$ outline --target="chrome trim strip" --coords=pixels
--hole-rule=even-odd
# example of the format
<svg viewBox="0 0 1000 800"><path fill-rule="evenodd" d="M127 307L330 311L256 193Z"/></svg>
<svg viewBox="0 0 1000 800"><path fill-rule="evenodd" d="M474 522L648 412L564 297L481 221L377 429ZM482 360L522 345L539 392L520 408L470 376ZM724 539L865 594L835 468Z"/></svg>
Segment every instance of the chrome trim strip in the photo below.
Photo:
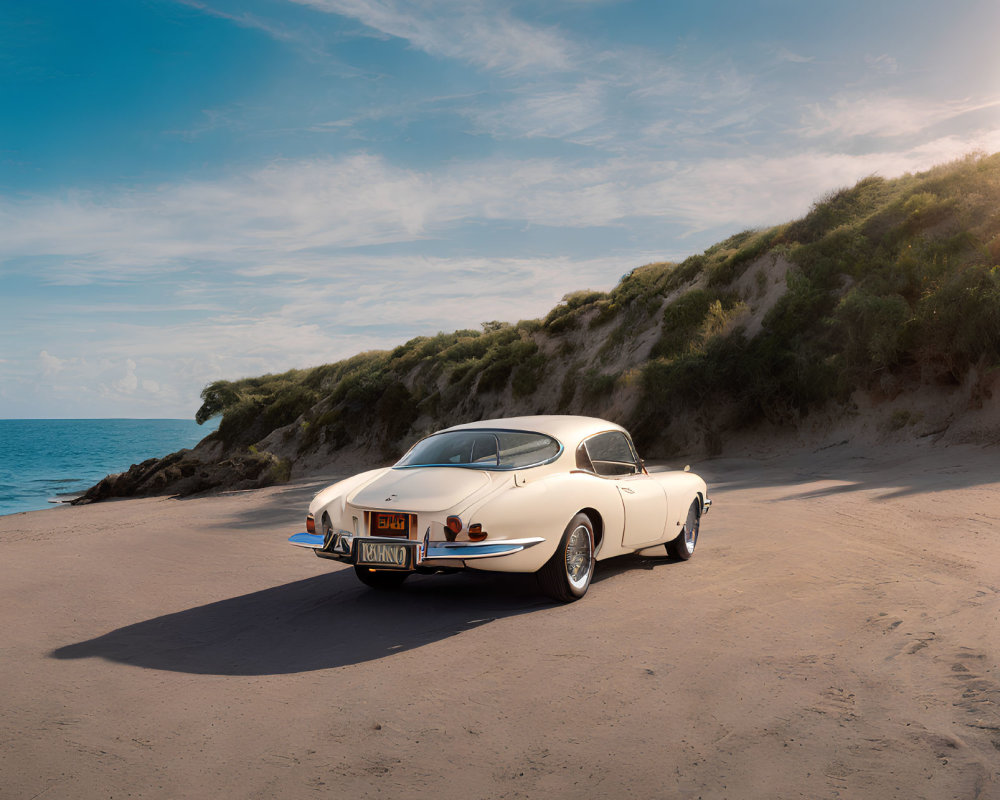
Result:
<svg viewBox="0 0 1000 800"><path fill-rule="evenodd" d="M429 542L424 560L460 560L495 557L516 553L545 541L542 537L527 538L478 543L468 542Z"/></svg>

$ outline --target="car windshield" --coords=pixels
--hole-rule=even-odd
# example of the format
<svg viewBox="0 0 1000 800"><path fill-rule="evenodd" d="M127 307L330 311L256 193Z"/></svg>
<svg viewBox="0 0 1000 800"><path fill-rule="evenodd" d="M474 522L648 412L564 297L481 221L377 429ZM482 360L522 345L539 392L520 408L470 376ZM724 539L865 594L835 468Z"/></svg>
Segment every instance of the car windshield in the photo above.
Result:
<svg viewBox="0 0 1000 800"><path fill-rule="evenodd" d="M456 466L486 469L514 469L537 465L553 460L562 449L558 441L544 434L519 431L477 429L453 431L435 434L417 443L395 466L400 467L431 466Z"/></svg>

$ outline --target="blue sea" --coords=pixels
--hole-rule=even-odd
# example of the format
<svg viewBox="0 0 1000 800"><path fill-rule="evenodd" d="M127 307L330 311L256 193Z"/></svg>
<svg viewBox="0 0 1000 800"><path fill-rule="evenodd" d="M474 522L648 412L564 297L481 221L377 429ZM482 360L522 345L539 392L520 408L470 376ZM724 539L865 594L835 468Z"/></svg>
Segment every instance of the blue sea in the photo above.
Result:
<svg viewBox="0 0 1000 800"><path fill-rule="evenodd" d="M215 419L199 427L193 420L163 419L88 419L76 420L55 419L51 420L0 420L0 515L53 507L52 502L60 502L81 493L107 475L125 471L133 464L193 446L217 427Z"/></svg>

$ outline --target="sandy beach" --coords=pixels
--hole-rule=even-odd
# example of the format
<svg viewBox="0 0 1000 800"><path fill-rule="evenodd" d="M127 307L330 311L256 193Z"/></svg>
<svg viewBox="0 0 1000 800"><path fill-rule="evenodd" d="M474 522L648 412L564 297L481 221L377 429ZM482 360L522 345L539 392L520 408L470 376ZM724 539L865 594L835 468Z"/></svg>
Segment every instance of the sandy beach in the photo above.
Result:
<svg viewBox="0 0 1000 800"><path fill-rule="evenodd" d="M301 527L308 499L326 480L184 500L155 497L0 517L0 582L3 614L0 667L0 798L292 798L312 796L410 798L1000 798L1000 451L923 443L885 449L842 446L769 459L712 459L692 466L709 481L714 504L691 562L634 556L601 563L587 598L573 605L553 605L524 577L462 575L413 578L399 594L378 594L358 584L350 568L315 558L284 541Z"/></svg>

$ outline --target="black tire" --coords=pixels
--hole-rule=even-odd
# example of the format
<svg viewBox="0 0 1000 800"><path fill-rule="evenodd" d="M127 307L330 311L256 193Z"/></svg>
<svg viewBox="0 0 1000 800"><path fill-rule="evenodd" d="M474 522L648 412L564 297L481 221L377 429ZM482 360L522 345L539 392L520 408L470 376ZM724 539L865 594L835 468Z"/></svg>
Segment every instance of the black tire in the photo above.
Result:
<svg viewBox="0 0 1000 800"><path fill-rule="evenodd" d="M594 532L592 522L586 514L577 513L567 526L554 554L539 571L537 575L540 588L547 595L560 602L571 602L582 598L588 590L593 574L595 562L594 547Z"/></svg>
<svg viewBox="0 0 1000 800"><path fill-rule="evenodd" d="M394 590L399 588L411 573L406 571L384 570L373 570L366 566L354 565L355 574L361 582L372 588L380 590Z"/></svg>
<svg viewBox="0 0 1000 800"><path fill-rule="evenodd" d="M685 523L681 531L676 538L669 542L665 546L668 554L672 557L679 560L688 560L693 556L697 541L700 528L701 504L697 497L692 503L688 511Z"/></svg>

